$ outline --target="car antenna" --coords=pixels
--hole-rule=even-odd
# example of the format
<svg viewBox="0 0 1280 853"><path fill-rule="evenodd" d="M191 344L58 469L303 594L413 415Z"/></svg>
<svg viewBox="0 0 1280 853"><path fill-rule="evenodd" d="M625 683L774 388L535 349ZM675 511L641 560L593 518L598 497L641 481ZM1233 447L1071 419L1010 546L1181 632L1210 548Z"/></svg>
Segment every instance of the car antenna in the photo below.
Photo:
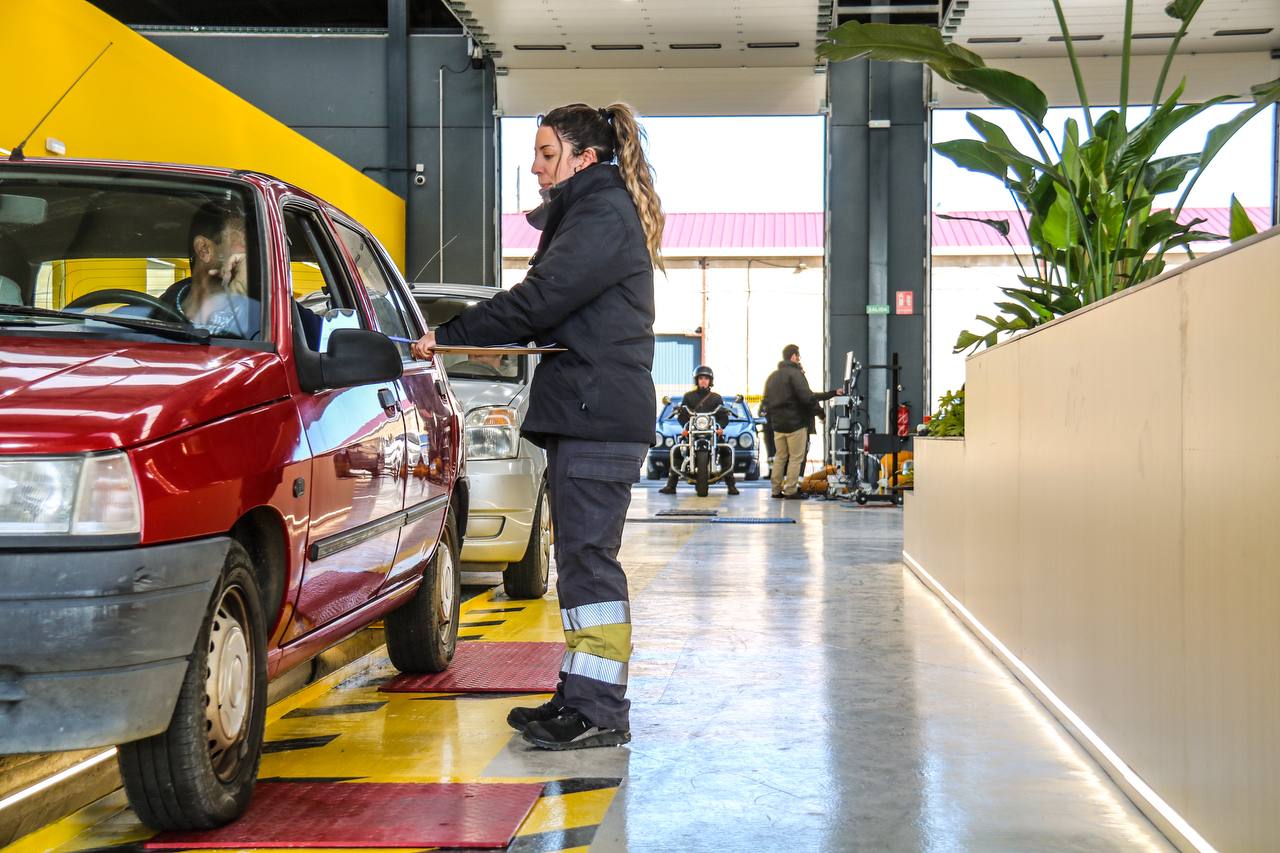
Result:
<svg viewBox="0 0 1280 853"><path fill-rule="evenodd" d="M407 282L411 285L441 253L458 238L459 234L455 234L438 249L422 266L414 277Z"/></svg>
<svg viewBox="0 0 1280 853"><path fill-rule="evenodd" d="M43 124L65 98L78 84L113 44L113 42L109 42L63 93L29 133L12 151L7 159L12 162L22 161L26 158L23 150L24 146Z"/></svg>

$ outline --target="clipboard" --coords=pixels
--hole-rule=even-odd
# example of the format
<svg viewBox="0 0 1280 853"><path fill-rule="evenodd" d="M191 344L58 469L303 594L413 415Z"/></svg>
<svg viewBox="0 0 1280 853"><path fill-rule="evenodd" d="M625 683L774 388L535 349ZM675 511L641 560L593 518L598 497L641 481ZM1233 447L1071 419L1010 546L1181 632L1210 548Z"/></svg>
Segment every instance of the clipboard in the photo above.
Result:
<svg viewBox="0 0 1280 853"><path fill-rule="evenodd" d="M532 355L565 352L567 348L556 346L535 346L503 345L486 347L480 346L436 346L432 352L447 354L484 355ZM406 344L413 344L417 341L397 336L387 335L389 339L395 342Z"/></svg>
<svg viewBox="0 0 1280 853"><path fill-rule="evenodd" d="M449 354L484 355L501 355L505 354L520 355L530 355L556 353L568 351L563 347L517 346L512 345L487 347L471 346L437 346L433 351L437 353Z"/></svg>

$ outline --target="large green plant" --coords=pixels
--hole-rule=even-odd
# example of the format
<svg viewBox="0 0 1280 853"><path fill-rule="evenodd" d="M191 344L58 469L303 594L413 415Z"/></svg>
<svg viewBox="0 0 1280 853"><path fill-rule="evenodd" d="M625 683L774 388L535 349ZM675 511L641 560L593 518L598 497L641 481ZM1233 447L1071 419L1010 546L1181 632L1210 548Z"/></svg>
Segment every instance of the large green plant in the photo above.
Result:
<svg viewBox="0 0 1280 853"><path fill-rule="evenodd" d="M1026 330L1159 274L1165 267L1166 251L1200 241L1227 238L1196 229L1205 220L1178 221L1193 185L1230 138L1256 114L1280 99L1280 79L1252 87L1252 105L1208 133L1202 151L1156 158L1156 151L1177 128L1215 104L1241 99L1229 94L1197 103L1180 104L1184 83L1165 98L1164 85L1176 49L1203 0L1174 0L1164 12L1181 23L1167 53L1151 101L1154 108L1131 128L1128 113L1133 0L1125 0L1125 28L1118 109L1107 110L1095 122L1061 1L1053 0L1084 115L1084 132L1073 118L1066 121L1059 138L1046 130L1047 98L1034 82L1007 71L986 66L980 55L944 40L931 26L847 23L832 30L817 52L835 62L860 58L925 64L947 81L982 94L991 104L1012 110L1028 133L1035 151L1020 151L1002 128L972 112L966 115L978 138L942 142L933 147L961 167L1002 180L1026 218L1034 265L1022 268L1021 286L1001 288L1009 300L996 303L998 315L977 317L991 330L961 333L954 348L958 352L993 345L1000 334ZM1172 209L1154 210L1155 197L1176 191L1186 184ZM1008 222L990 222L1007 236Z"/></svg>

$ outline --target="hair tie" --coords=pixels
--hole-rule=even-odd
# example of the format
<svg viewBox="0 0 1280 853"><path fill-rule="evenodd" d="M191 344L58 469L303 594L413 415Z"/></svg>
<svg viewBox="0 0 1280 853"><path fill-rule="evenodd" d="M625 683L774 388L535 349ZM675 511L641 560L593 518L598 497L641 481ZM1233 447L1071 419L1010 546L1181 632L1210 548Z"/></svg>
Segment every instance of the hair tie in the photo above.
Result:
<svg viewBox="0 0 1280 853"><path fill-rule="evenodd" d="M614 117L612 111L608 108L599 108L598 112L601 118L607 123L612 123Z"/></svg>

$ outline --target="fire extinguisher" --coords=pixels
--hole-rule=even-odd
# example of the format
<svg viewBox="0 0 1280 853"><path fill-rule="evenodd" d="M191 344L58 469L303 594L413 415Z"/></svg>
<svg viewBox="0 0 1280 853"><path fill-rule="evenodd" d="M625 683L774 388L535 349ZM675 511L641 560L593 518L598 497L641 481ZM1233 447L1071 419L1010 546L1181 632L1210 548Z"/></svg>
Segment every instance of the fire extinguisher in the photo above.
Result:
<svg viewBox="0 0 1280 853"><path fill-rule="evenodd" d="M909 428L910 420L909 405L905 404L900 404L897 409L896 415L897 425L897 435L901 437L905 437L909 435Z"/></svg>

